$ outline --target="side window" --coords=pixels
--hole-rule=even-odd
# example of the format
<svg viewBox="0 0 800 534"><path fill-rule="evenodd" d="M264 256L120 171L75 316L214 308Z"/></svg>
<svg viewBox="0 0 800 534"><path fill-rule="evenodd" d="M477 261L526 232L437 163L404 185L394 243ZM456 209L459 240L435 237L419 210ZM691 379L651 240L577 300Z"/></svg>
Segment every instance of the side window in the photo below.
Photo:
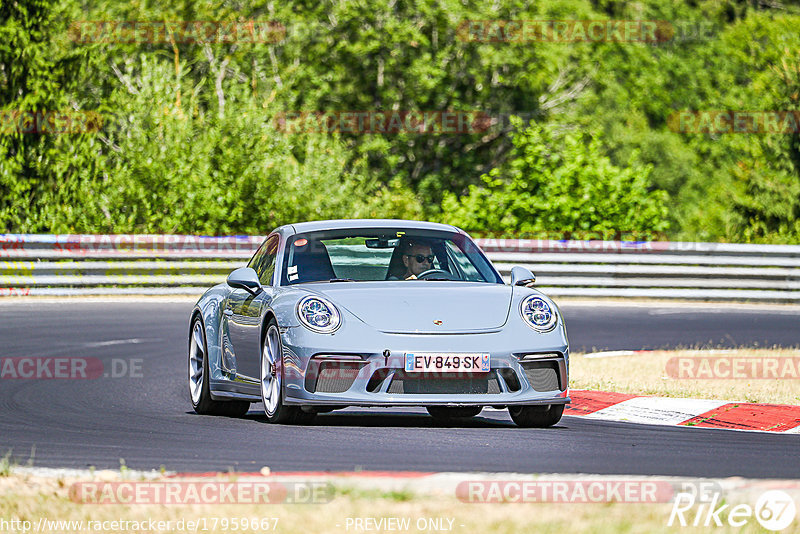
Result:
<svg viewBox="0 0 800 534"><path fill-rule="evenodd" d="M251 259L247 265L247 267L253 268L254 270L258 271L258 266L262 263L263 257L267 249L266 240L259 248Z"/></svg>
<svg viewBox="0 0 800 534"><path fill-rule="evenodd" d="M269 237L266 241L256 253L248 266L255 270L262 285L267 286L272 285L272 278L274 273L279 240L278 234Z"/></svg>
<svg viewBox="0 0 800 534"><path fill-rule="evenodd" d="M279 235L273 235L268 238L264 246L265 251L260 264L256 271L262 286L267 286L272 285L273 276L275 269L276 260L279 242Z"/></svg>

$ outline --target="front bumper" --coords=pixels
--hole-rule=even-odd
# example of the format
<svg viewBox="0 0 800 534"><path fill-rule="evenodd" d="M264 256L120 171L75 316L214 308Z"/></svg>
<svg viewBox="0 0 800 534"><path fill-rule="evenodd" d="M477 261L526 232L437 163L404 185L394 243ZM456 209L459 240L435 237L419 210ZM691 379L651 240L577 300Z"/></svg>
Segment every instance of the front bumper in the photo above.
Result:
<svg viewBox="0 0 800 534"><path fill-rule="evenodd" d="M565 404L571 402L568 393L568 344L561 328L549 334L540 334L532 331L512 332L505 330L489 333L449 335L387 334L373 331L361 332L361 336L312 334L300 326L283 330L283 349L284 403L294 405L339 406L493 406ZM404 356L406 352L489 353L491 370L487 373L405 373Z"/></svg>

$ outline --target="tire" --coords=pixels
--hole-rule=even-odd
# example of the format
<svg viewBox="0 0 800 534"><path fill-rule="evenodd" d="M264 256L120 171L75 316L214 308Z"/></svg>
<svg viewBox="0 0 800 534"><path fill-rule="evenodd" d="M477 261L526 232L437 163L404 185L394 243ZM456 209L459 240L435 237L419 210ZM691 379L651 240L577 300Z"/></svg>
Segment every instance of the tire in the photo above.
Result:
<svg viewBox="0 0 800 534"><path fill-rule="evenodd" d="M564 408L563 404L556 405L514 406L509 406L509 413L512 419L519 427L528 428L541 428L553 426L559 422L562 416Z"/></svg>
<svg viewBox="0 0 800 534"><path fill-rule="evenodd" d="M470 406L464 407L431 406L430 406L426 408L429 414L436 419L442 421L450 421L467 419L478 415L482 411L483 407L479 406L475 407Z"/></svg>
<svg viewBox="0 0 800 534"><path fill-rule="evenodd" d="M189 355L188 359L189 391L193 409L197 413L203 415L217 415L233 417L240 417L248 412L250 405L249 401L216 401L211 398L209 379L209 368L207 344L204 325L199 315L193 321L189 339Z"/></svg>
<svg viewBox="0 0 800 534"><path fill-rule="evenodd" d="M262 345L260 371L260 391L266 417L269 422L275 424L309 424L315 417L317 413L304 411L298 406L288 406L283 403L283 369L281 364L282 360L282 342L276 320L271 319L268 324Z"/></svg>

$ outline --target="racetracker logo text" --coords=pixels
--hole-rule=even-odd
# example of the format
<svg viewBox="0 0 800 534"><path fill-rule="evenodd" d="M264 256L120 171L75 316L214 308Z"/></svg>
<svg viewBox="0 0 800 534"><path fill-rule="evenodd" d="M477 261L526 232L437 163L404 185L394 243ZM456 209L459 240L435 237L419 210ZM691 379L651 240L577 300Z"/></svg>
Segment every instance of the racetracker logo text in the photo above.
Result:
<svg viewBox="0 0 800 534"><path fill-rule="evenodd" d="M770 110L754 111L720 110L709 110L707 111L681 111L673 113L667 119L668 127L673 131L679 133L696 133L715 134L738 133L767 134L795 134L800 133L800 110Z"/></svg>
<svg viewBox="0 0 800 534"><path fill-rule="evenodd" d="M80 43L160 44L166 43L183 44L208 43L273 43L280 42L285 38L286 30L284 25L275 21L245 20L247 21L78 21L71 24L68 35L72 41Z"/></svg>
<svg viewBox="0 0 800 534"><path fill-rule="evenodd" d="M152 504L175 505L215 504L317 504L330 502L335 494L333 486L325 482L302 482L292 483L270 482L263 480L245 480L231 481L209 480L197 481L142 481L120 482L77 482L70 487L70 498L75 502L86 504Z"/></svg>
<svg viewBox="0 0 800 534"><path fill-rule="evenodd" d="M26 111L20 110L0 110L0 134L6 135L17 134L67 134L96 133L102 129L104 121L103 116L93 111L55 110Z"/></svg>
<svg viewBox="0 0 800 534"><path fill-rule="evenodd" d="M510 43L530 43L539 42L562 43L598 42L619 42L658 43L670 40L676 31L668 21L625 20L465 20L459 26L457 31L458 39L465 42Z"/></svg>
<svg viewBox="0 0 800 534"><path fill-rule="evenodd" d="M800 357L673 357L667 361L666 372L669 377L675 379L800 379Z"/></svg>
<svg viewBox="0 0 800 534"><path fill-rule="evenodd" d="M307 132L312 133L387 134L458 134L483 133L493 126L497 119L481 111L399 111L362 110L358 111L302 111L279 113L273 121L278 132L289 133Z"/></svg>
<svg viewBox="0 0 800 534"><path fill-rule="evenodd" d="M595 480L550 481L463 481L456 487L456 496L460 501L470 503L535 503L539 502L558 503L600 503L615 502L638 503L661 503L670 502L675 492L672 484L665 481Z"/></svg>
<svg viewBox="0 0 800 534"><path fill-rule="evenodd" d="M77 380L107 378L142 378L143 359L122 359L116 358L105 361L95 357L9 357L0 359L0 379L73 379Z"/></svg>

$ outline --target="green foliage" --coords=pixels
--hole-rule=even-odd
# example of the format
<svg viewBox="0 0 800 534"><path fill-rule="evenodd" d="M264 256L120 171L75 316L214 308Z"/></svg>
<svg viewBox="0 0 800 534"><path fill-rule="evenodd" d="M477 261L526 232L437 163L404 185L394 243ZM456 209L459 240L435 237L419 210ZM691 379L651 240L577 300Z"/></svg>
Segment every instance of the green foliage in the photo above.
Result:
<svg viewBox="0 0 800 534"><path fill-rule="evenodd" d="M800 232L800 181L797 176L765 168L760 161L755 161L753 168L744 163L736 172L734 177L737 189L732 199L734 207L730 233L737 241L752 242L777 242L796 243Z"/></svg>
<svg viewBox="0 0 800 534"><path fill-rule="evenodd" d="M666 193L659 190L649 191L651 167L637 162L634 155L626 168L615 167L603 153L599 136L590 137L552 125L531 124L512 135L514 147L506 164L483 176L484 187L471 186L468 195L460 199L449 193L442 204L448 221L477 233L490 229L497 232L543 235L560 233L581 236L589 234L619 237L615 234L634 234L640 238L654 238L668 229L666 199ZM515 121L517 128L523 127L520 121Z"/></svg>
<svg viewBox="0 0 800 534"><path fill-rule="evenodd" d="M59 48L54 37L63 28L66 9L59 7L55 0L32 0L25 2L0 2L0 110L23 112L62 110L68 106L67 87L75 71L72 51ZM16 133L10 130L0 133L0 223L10 230L31 228L30 206L51 195L59 188L59 178L75 163L65 156L75 149L70 143L56 136L35 136Z"/></svg>
<svg viewBox="0 0 800 534"><path fill-rule="evenodd" d="M800 134L687 134L669 130L669 116L680 110L800 110L800 8L788 3L564 0L543 3L503 0L493 3L456 0L276 2L257 0L246 5L190 0L169 3L57 0L0 1L0 111L95 110L106 119L101 132L52 135L0 132L0 232L180 232L209 234L264 233L277 224L298 220L344 217L431 218L463 225L478 233L508 232L629 234L674 239L799 243ZM335 134L281 131L275 124L280 114L297 111L388 111L470 111L526 117L526 125L502 123L487 130L449 134ZM672 41L655 44L628 42L563 43L543 42L501 43L464 40L464 20L595 20L608 18L668 21L675 31ZM73 21L278 21L286 27L286 37L278 42L80 42L69 31Z"/></svg>
<svg viewBox="0 0 800 534"><path fill-rule="evenodd" d="M157 231L201 234L262 233L276 225L302 219L324 219L346 214L358 215L367 209L361 195L371 198L380 190L379 186L366 179L358 166L348 166L347 153L335 137L320 135L289 135L275 130L272 111L267 104L257 105L250 99L233 91L226 93L225 113L201 108L198 97L168 62L144 56L120 73L123 83L110 97L111 109L121 109L132 101L134 109L144 110L137 115L115 115L110 135L104 140L105 164L99 181L87 175L86 186L94 200L90 205L62 213L61 227L65 229L70 220L80 222L69 230L83 231L98 230L111 232L129 229L144 233Z"/></svg>

